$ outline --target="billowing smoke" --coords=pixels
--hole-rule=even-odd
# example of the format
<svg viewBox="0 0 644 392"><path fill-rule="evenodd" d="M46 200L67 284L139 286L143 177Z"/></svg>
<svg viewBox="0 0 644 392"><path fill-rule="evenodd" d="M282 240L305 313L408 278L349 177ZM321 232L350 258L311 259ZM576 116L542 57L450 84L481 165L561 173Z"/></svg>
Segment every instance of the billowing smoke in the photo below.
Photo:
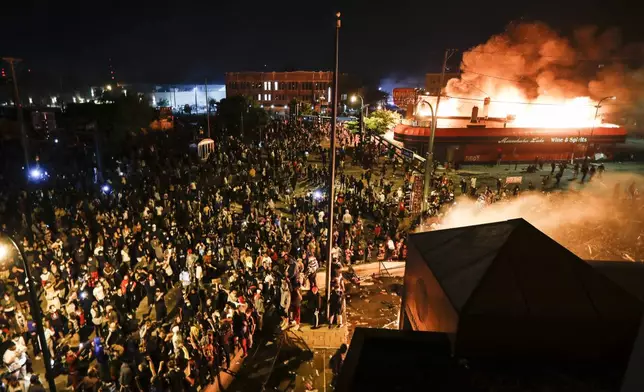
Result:
<svg viewBox="0 0 644 392"><path fill-rule="evenodd" d="M472 200L464 197L457 199L456 205L445 211L440 223L432 229L443 229L487 223L517 218L523 218L583 259L644 261L644 205L641 200L631 200L628 194L628 187L641 185L644 181L643 176L620 174L612 174L602 179L596 178L581 191L544 194L540 193L526 194L506 202L500 202L484 207Z"/></svg>
<svg viewBox="0 0 644 392"><path fill-rule="evenodd" d="M603 31L590 27L578 30L571 38L563 37L543 23L514 23L509 25L504 33L494 36L485 43L477 46L463 54L460 79L450 79L445 90L448 96L471 98L481 100L486 97L493 99L488 112L491 117L505 117L510 114L516 115L519 125L542 120L544 115L560 122L562 117L578 116L574 122L594 121L594 104L603 97L616 96L618 101L604 104L600 114L604 115L617 110L631 109L644 98L644 74L634 64L644 57L640 45L623 45L618 31L613 29ZM458 104L452 103L452 111L456 105L459 115L468 115L473 105L481 106L483 102L460 100ZM454 115L440 110L441 115ZM567 105L562 109L557 109L557 105ZM537 105L524 105L526 101ZM443 110L449 110L449 105Z"/></svg>

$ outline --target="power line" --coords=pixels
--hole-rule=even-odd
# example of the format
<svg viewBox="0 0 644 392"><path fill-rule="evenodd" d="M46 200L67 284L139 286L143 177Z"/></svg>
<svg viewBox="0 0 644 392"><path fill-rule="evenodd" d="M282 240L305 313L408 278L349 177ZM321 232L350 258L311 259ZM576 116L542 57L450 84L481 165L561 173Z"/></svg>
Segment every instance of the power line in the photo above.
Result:
<svg viewBox="0 0 644 392"><path fill-rule="evenodd" d="M518 57L528 56L533 55L528 53L516 53L499 51L491 52L479 50L472 49L470 50L463 50L464 54L467 53L476 53L492 55L497 55ZM636 58L620 57L615 57L613 58L601 59L579 58L574 59L575 61L580 62L598 62L598 63L618 60L622 61L627 60L632 60ZM572 59L568 56L553 56L537 54L540 58L566 59Z"/></svg>
<svg viewBox="0 0 644 392"><path fill-rule="evenodd" d="M490 75L480 73L469 70L465 70L461 73L470 73L491 78L509 81L518 83L522 83L526 80L519 80L506 78Z"/></svg>

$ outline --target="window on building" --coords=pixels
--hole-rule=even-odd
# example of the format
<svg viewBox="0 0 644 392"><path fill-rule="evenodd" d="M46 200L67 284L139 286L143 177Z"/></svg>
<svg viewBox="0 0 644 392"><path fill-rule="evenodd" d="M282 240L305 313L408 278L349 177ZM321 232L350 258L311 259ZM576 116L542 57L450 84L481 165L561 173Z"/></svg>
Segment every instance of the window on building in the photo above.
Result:
<svg viewBox="0 0 644 392"><path fill-rule="evenodd" d="M261 101L261 94L258 94L257 100L260 101Z"/></svg>
<svg viewBox="0 0 644 392"><path fill-rule="evenodd" d="M272 99L271 98L271 94L268 94L268 100L271 101Z"/></svg>
<svg viewBox="0 0 644 392"><path fill-rule="evenodd" d="M278 90L278 83L276 80L274 83L274 90Z"/></svg>

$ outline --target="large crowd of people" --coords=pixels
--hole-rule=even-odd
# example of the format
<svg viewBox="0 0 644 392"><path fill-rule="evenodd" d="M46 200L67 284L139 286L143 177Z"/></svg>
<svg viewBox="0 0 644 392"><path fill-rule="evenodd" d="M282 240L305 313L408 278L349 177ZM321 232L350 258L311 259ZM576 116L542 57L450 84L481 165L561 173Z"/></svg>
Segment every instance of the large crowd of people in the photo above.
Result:
<svg viewBox="0 0 644 392"><path fill-rule="evenodd" d="M229 371L236 356L245 357L259 338L270 339L279 329L298 328L301 322L335 328L344 324L345 266L375 260L406 258L404 219L409 213L405 198L412 186L412 170L385 145L373 142L359 143L356 137L340 126L337 149L336 186L333 233L328 232L329 151L321 146L329 131L328 123L284 122L263 131L261 139L247 140L225 133L215 138L215 149L205 161L186 149L159 143L140 144L129 157L116 160L100 174L93 170L49 178L47 184L24 189L7 186L0 195L0 231L18 240L36 281L44 319L32 320L24 268L13 252L0 261L0 344L8 389L13 392L41 385L31 366L47 349L58 374L66 374L69 387L76 391L98 391L116 387L125 391L195 391L215 380L220 371ZM429 212L435 214L460 191L488 204L520 193L520 187L497 182L497 191L476 184L476 177L455 184L449 175L433 175ZM332 269L330 310L327 314L317 274L322 267ZM46 347L39 346L36 330L39 321L45 329ZM594 169L582 168L582 181L595 175ZM324 265L330 251L332 266Z"/></svg>
<svg viewBox="0 0 644 392"><path fill-rule="evenodd" d="M0 194L0 230L18 241L37 284L44 319L32 320L23 266L14 252L0 263L0 337L6 378L11 392L39 384L38 377L31 377L33 363L48 349L57 373L67 375L69 388L79 391L96 391L117 387L124 391L195 391L216 379L218 373L229 369L236 355L246 356L260 332L269 337L278 329L297 328L302 321L318 327L325 319L331 328L343 325L345 283L340 269L346 265L379 258L403 257L405 236L400 233L402 191L385 179L386 165L379 166L380 147L369 144L360 147L359 159L348 159L347 149L355 150L355 140L343 131L338 144L336 217L334 231L328 234L328 150L320 146L329 128L312 123L294 122L263 132L262 140L248 141L226 134L216 138L215 149L204 162L194 152L157 144L140 145L130 157L117 160L99 176L95 170L48 178L48 183L29 190L8 188ZM331 251L333 261L330 310L327 315L316 276ZM35 329L39 321L45 329L46 347L40 347ZM347 170L352 163L368 168L351 174Z"/></svg>

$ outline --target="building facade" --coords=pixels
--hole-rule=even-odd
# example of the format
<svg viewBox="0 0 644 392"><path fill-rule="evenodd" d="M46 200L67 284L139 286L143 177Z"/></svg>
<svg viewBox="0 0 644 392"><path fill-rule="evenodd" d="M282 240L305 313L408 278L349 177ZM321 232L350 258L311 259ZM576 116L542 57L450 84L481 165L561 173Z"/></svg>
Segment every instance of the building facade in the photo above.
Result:
<svg viewBox="0 0 644 392"><path fill-rule="evenodd" d="M218 102L226 96L226 90L224 85L216 84L203 85L183 84L171 85L156 85L150 94L150 101L153 107L171 107L173 111L182 111L187 104L193 114L206 113L208 102L214 100Z"/></svg>
<svg viewBox="0 0 644 392"><path fill-rule="evenodd" d="M453 78L459 78L461 73L445 73L445 75L442 86L440 82L441 77L441 73L427 73L425 76L425 88L427 92L431 95L438 95L442 88L446 87L448 81Z"/></svg>
<svg viewBox="0 0 644 392"><path fill-rule="evenodd" d="M258 101L262 106L272 106L277 109L284 109L292 99L310 103L314 106L329 102L333 77L333 72L328 72L296 71L292 72L233 72L225 74L226 96L235 96L239 95L246 96Z"/></svg>

